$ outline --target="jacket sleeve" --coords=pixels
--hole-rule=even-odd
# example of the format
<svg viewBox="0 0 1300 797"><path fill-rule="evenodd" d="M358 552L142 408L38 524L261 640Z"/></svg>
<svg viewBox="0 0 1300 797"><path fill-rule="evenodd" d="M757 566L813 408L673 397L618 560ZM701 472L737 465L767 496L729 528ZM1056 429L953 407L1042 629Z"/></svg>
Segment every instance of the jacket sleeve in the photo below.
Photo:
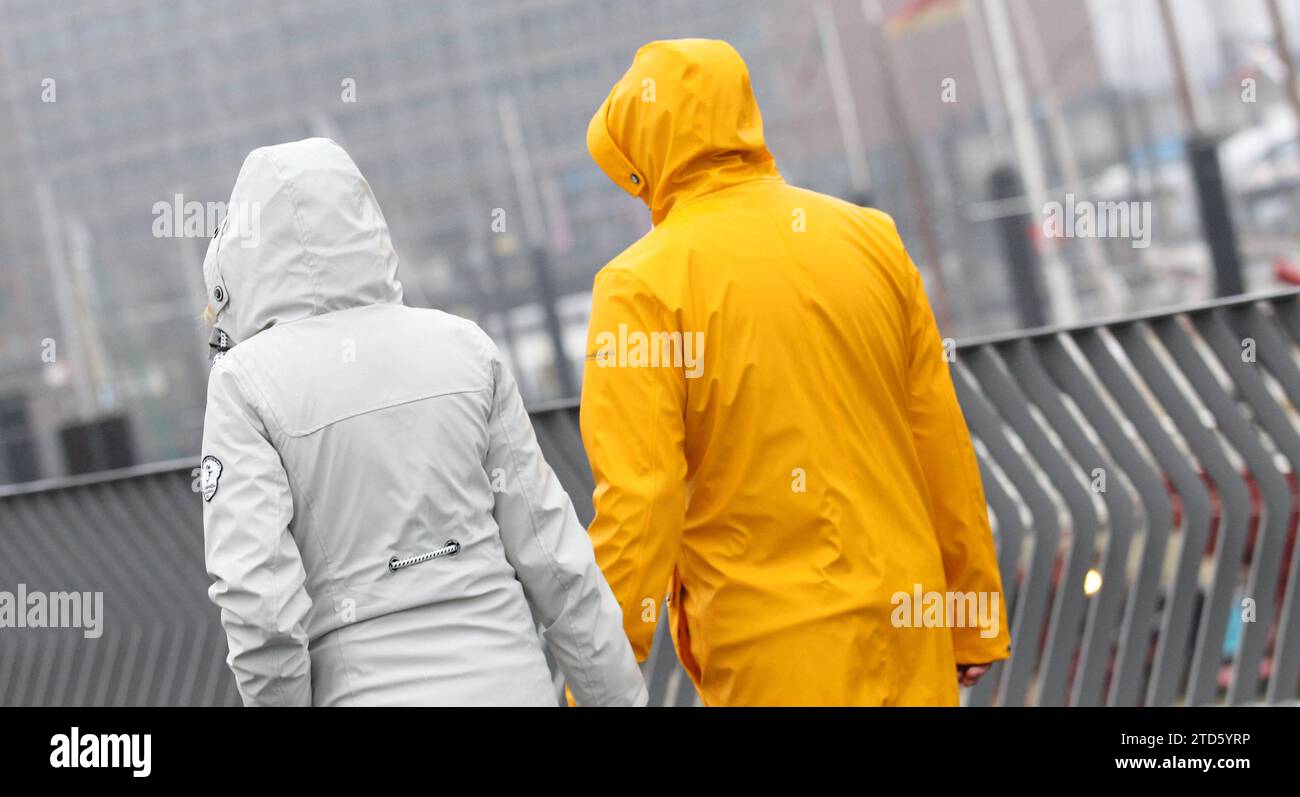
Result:
<svg viewBox="0 0 1300 797"><path fill-rule="evenodd" d="M579 706L616 706L645 705L649 698L642 676L621 627L619 607L595 561L591 545L568 496L544 458L513 377L493 345L494 388L489 445L485 466L490 477L497 475L494 512L509 563L513 566L549 646Z"/></svg>
<svg viewBox="0 0 1300 797"><path fill-rule="evenodd" d="M593 473L595 517L589 528L598 561L622 607L625 631L640 662L649 655L660 608L676 565L682 537L686 502L686 465L684 443L685 376L681 368L641 363L634 348L658 333L678 331L679 325L655 295L631 273L608 269L596 277L580 408L582 435Z"/></svg>
<svg viewBox="0 0 1300 797"><path fill-rule="evenodd" d="M948 591L986 593L997 596L997 629L953 628L954 648L958 664L987 663L1009 657L1009 620L981 480L974 451L944 355L944 347L917 268L908 261L908 305L910 362L909 371L909 410L915 448L919 456L928 490L932 517L940 547Z"/></svg>
<svg viewBox="0 0 1300 797"><path fill-rule="evenodd" d="M231 362L218 362L210 374L203 440L203 489L206 568L212 582L208 595L217 604L228 641L228 661L245 705L310 705L312 692L306 623L312 605L304 587L306 574L289 527L294 511L287 475L255 407L250 403Z"/></svg>

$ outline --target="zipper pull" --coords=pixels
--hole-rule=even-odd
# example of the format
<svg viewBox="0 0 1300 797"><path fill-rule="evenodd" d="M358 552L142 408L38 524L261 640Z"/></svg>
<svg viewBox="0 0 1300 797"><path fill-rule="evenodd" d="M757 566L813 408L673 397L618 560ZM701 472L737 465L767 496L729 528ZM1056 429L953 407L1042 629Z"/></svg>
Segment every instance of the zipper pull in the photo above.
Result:
<svg viewBox="0 0 1300 797"><path fill-rule="evenodd" d="M451 538L442 547L432 551L407 557L392 556L388 563L388 570L392 572L437 558L456 555L460 550L462 545L457 541Z"/></svg>

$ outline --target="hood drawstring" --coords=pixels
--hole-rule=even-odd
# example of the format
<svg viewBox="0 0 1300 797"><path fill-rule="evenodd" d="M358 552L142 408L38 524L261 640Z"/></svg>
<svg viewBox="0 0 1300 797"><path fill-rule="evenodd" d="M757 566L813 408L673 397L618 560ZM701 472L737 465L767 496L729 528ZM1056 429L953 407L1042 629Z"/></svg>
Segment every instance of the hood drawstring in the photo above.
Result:
<svg viewBox="0 0 1300 797"><path fill-rule="evenodd" d="M212 349L211 362L214 365L224 356L226 355L233 345L228 334L224 331L220 329L214 329L209 342L210 349Z"/></svg>

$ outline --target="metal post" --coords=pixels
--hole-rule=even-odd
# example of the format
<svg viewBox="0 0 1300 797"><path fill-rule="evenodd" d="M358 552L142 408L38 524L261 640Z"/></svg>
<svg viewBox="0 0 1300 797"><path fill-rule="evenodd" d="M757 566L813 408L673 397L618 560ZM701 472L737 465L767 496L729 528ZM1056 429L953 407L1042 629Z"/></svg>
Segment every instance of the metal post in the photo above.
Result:
<svg viewBox="0 0 1300 797"><path fill-rule="evenodd" d="M1266 0L1273 30L1276 54L1283 65L1285 74L1285 92L1297 121L1297 135L1300 136L1300 79L1297 75L1297 69L1289 48L1283 20L1277 0Z"/></svg>
<svg viewBox="0 0 1300 797"><path fill-rule="evenodd" d="M1083 185L1083 175L1069 128L1065 121L1055 84L1041 43L1039 29L1025 0L1015 0L1015 17L1019 22L1022 42L1030 72L1041 93L1040 101L1048 132L1059 160L1060 170L1068 191L1079 190ZM1087 236L1081 240L1085 263L1100 294L1103 313L1108 316L1118 315L1123 309L1123 281L1111 270L1100 242L1096 236Z"/></svg>
<svg viewBox="0 0 1300 797"><path fill-rule="evenodd" d="M1034 222L1026 211L1001 215L998 220L999 229L1009 267L1010 288L1022 327L1033 328L1047 325L1041 267L1037 253L1031 245L1027 230ZM1023 196L1023 186L1013 167L1006 165L996 168L990 177L991 191L994 200L1015 200Z"/></svg>
<svg viewBox="0 0 1300 797"><path fill-rule="evenodd" d="M1188 132L1184 147L1196 188L1204 238L1210 248L1215 270L1216 296L1227 296L1243 293L1245 288L1238 248L1217 154L1217 141L1211 136L1201 134L1199 113L1186 71L1186 67L1169 0L1159 0L1160 13L1178 90L1179 102Z"/></svg>
<svg viewBox="0 0 1300 797"><path fill-rule="evenodd" d="M1245 289L1238 247L1218 158L1218 142L1213 137L1194 135L1185 141L1186 152L1197 190L1203 233L1210 250L1216 273L1216 296L1229 296L1244 293Z"/></svg>
<svg viewBox="0 0 1300 797"><path fill-rule="evenodd" d="M1047 189L1037 132L1031 119L1005 0L984 0L985 16L1003 94L1012 126L1012 138L1030 209L1043 209L1046 204ZM1072 323L1078 319L1079 313L1071 279L1064 262L1056 248L1050 245L1045 247L1042 256L1043 271L1052 309L1053 321L1057 323Z"/></svg>

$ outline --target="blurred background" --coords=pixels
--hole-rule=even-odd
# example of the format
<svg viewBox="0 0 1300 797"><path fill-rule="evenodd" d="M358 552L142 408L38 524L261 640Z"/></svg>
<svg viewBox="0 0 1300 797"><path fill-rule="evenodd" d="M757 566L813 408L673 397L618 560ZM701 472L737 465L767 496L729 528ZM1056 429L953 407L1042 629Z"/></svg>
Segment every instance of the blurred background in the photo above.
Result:
<svg viewBox="0 0 1300 797"><path fill-rule="evenodd" d="M324 135L347 147L370 181L393 231L408 301L476 319L506 350L530 404L577 395L593 274L650 227L647 209L608 182L585 152L586 123L642 43L687 36L726 38L748 60L771 148L786 180L892 213L925 279L946 335L961 339L1024 328L1084 321L1300 282L1300 103L1292 66L1300 46L1300 2L1293 0L771 0L278 0L274 2L0 0L0 384L0 485L197 455L208 367L201 262L244 157L253 147ZM1056 202L1068 210L1081 203L1126 224L1125 229L1051 231L1043 222Z"/></svg>

